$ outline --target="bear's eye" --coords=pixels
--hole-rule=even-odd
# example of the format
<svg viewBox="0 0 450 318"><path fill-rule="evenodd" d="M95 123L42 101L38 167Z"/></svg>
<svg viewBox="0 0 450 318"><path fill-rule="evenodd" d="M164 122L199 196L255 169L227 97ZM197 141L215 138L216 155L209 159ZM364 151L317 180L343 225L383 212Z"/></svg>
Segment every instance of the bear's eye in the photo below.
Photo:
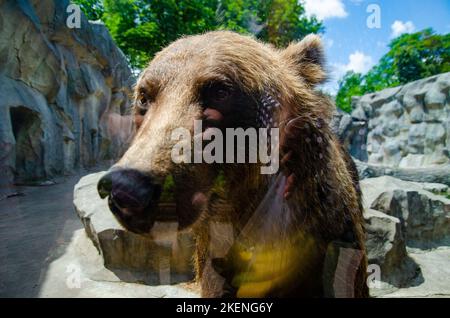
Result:
<svg viewBox="0 0 450 318"><path fill-rule="evenodd" d="M223 101L227 99L230 95L230 91L228 89L224 88L218 88L214 93L213 99L217 100L218 101Z"/></svg>
<svg viewBox="0 0 450 318"><path fill-rule="evenodd" d="M144 115L145 115L149 107L151 101L149 96L146 92L142 91L138 94L136 105L138 114L143 116Z"/></svg>
<svg viewBox="0 0 450 318"><path fill-rule="evenodd" d="M139 102L141 105L145 105L149 100L149 98L147 94L145 92L141 91L138 98Z"/></svg>
<svg viewBox="0 0 450 318"><path fill-rule="evenodd" d="M204 101L208 107L219 107L220 105L227 104L230 100L233 94L233 90L231 86L224 83L212 83L205 87L203 94Z"/></svg>

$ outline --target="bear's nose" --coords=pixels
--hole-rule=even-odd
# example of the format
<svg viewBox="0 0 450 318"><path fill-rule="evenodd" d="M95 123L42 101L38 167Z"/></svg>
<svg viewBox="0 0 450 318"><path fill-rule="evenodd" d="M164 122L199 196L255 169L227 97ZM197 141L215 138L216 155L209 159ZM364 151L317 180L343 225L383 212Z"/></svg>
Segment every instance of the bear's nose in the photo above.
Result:
<svg viewBox="0 0 450 318"><path fill-rule="evenodd" d="M142 207L148 206L150 201L154 196L156 188L152 178L136 170L128 169L118 169L110 172L103 176L99 181L97 186L99 194L102 198L109 196L114 200L117 205L123 208Z"/></svg>
<svg viewBox="0 0 450 318"><path fill-rule="evenodd" d="M136 170L130 169L115 169L104 175L99 181L97 186L98 192L101 198L109 197L108 201L110 209L118 219L127 229L137 232L142 232L150 226L153 218L152 207L158 202L161 192L161 186L155 183L151 177Z"/></svg>

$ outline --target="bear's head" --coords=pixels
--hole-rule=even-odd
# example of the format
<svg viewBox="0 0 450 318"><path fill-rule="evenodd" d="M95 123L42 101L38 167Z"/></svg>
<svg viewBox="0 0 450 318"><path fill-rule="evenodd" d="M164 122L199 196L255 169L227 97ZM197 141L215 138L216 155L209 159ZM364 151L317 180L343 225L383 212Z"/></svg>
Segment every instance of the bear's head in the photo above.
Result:
<svg viewBox="0 0 450 318"><path fill-rule="evenodd" d="M139 77L135 90L135 120L137 131L131 146L123 156L99 182L98 189L101 197L108 197L110 208L116 217L127 229L139 233L146 233L150 231L158 213L158 202L166 176L172 175L174 182L179 226L184 229L199 219L210 198L210 191L218 174L226 163L195 162L195 138L207 139L211 129L276 127L280 128L280 155L286 153L285 134L288 123L296 120L294 127L301 129L306 126L324 125L330 117L332 106L314 87L325 80L323 48L319 36L310 35L282 50L260 42L250 37L224 31L219 31L181 38L158 53ZM179 142L180 128L192 136L184 146L193 151L189 156L191 163L174 160L174 150ZM194 130L194 121L203 125L200 131Z"/></svg>

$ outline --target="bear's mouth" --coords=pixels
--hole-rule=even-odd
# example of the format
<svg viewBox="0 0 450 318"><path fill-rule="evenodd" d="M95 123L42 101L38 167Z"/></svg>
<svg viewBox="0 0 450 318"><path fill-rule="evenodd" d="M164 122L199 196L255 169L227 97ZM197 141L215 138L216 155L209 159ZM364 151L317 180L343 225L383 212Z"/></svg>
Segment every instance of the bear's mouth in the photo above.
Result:
<svg viewBox="0 0 450 318"><path fill-rule="evenodd" d="M168 177L162 178L153 177L148 174L133 169L113 168L100 179L97 186L98 192L101 198L107 198L108 204L110 210L117 220L125 229L138 234L149 234L156 222L166 222L177 223L179 230L186 229L198 220L199 216L206 206L208 199L206 192L197 190L205 187L194 186L191 174L186 178L177 179L172 181L172 189L169 196L162 190L167 187L166 181Z"/></svg>
<svg viewBox="0 0 450 318"><path fill-rule="evenodd" d="M173 202L166 202L162 201L154 202L150 202L145 206L123 207L119 206L115 200L113 195L108 196L108 205L110 210L121 225L131 232L142 235L148 235L151 231L156 222L165 222L176 223L179 231L187 230L197 220L202 208L206 205L207 197L203 192L193 192L180 195L175 197Z"/></svg>
<svg viewBox="0 0 450 318"><path fill-rule="evenodd" d="M137 234L145 234L149 233L154 224L157 219L157 214L158 206L153 204L149 204L143 207L128 207L124 208L119 206L113 199L111 195L108 198L108 205L110 210L122 226L123 226L128 230Z"/></svg>

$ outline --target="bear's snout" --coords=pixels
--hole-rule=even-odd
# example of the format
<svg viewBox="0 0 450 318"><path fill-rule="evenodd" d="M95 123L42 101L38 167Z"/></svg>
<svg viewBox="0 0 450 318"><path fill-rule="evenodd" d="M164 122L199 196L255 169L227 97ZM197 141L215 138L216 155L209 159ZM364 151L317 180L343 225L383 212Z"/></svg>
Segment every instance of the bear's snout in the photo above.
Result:
<svg viewBox="0 0 450 318"><path fill-rule="evenodd" d="M126 229L139 234L148 233L151 229L155 220L156 208L161 193L162 187L154 182L151 177L133 169L116 169L105 174L99 181L97 187L100 197L104 198L108 197L109 208L118 220Z"/></svg>

